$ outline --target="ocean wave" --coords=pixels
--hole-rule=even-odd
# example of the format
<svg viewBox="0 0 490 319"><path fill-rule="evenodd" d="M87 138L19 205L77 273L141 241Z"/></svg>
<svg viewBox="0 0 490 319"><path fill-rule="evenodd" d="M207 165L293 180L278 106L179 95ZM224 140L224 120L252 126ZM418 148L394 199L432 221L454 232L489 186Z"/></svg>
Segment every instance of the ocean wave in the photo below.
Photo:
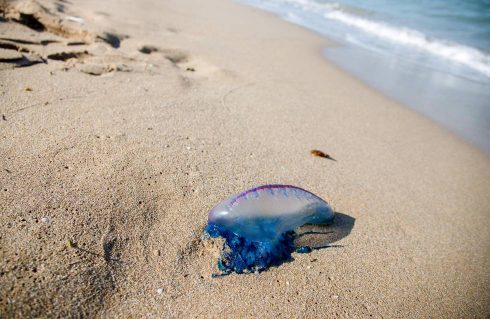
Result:
<svg viewBox="0 0 490 319"><path fill-rule="evenodd" d="M465 66L479 72L484 75L490 78L490 56L485 54L477 49L470 47L447 41L432 39L420 32L412 29L396 27L383 22L374 21L361 17L355 16L337 9L338 10L330 10L323 14L325 18L339 22L358 29L375 37L401 45L417 49L445 59Z"/></svg>
<svg viewBox="0 0 490 319"><path fill-rule="evenodd" d="M393 25L373 18L376 14L368 10L358 7L331 1L297 0L241 0L274 12L280 12L282 17L289 21L334 37L340 34L330 34L334 32L328 26L316 25L314 21L310 21L308 16L312 14L325 20L349 28L354 29L371 39L362 39L351 36L349 32L343 35L346 41L373 51L387 50L386 44L395 44L416 52L420 52L464 67L474 73L490 79L490 54L477 48L446 40L430 37L419 31L405 27ZM377 43L372 38L382 41Z"/></svg>

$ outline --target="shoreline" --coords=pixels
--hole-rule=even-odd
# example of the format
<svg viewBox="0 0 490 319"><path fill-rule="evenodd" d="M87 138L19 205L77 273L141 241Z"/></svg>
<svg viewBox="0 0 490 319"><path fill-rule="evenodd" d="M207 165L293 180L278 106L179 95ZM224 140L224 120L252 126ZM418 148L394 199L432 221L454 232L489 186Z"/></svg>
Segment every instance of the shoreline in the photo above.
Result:
<svg viewBox="0 0 490 319"><path fill-rule="evenodd" d="M206 3L184 0L131 2L91 0L60 6L41 0L46 11L34 11L46 30L34 32L11 20L0 25L0 37L18 40L8 44L31 50L24 58L33 62L37 54L47 62L20 67L0 63L0 115L0 185L0 271L0 312L9 316L210 317L236 316L243 317L483 317L490 312L490 254L489 217L490 163L488 156L422 115L389 99L323 57L326 39L261 10L226 0L210 0ZM338 214L332 225L318 230L333 232L306 240L343 247L293 255L294 260L256 275L238 275L216 278L216 251L201 238L209 210L228 196L255 186L273 183L295 185L324 198ZM335 161L310 156L312 148L327 152ZM80 17L84 23L68 21L67 17Z"/></svg>
<svg viewBox="0 0 490 319"><path fill-rule="evenodd" d="M404 58L390 55L385 52L374 52L339 39L332 38L332 34L311 23L306 22L301 18L296 17L297 21L288 15L292 12L268 8L252 2L238 1L237 3L264 11L281 20L298 26L326 40L329 44L321 50L324 58L352 76L376 91L397 103L429 119L439 126L456 135L470 145L479 149L486 155L490 155L490 130L486 127L489 118L486 104L490 97L486 92L489 82L481 82L455 73L445 72L422 65L415 60L411 61ZM376 71L376 77L371 76Z"/></svg>

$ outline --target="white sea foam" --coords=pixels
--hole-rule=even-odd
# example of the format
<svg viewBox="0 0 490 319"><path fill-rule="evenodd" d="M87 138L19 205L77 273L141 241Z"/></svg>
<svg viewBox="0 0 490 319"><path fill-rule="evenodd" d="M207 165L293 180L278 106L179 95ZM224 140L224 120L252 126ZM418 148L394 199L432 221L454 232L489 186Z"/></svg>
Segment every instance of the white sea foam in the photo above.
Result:
<svg viewBox="0 0 490 319"><path fill-rule="evenodd" d="M373 21L362 17L358 17L338 10L333 10L324 14L325 18L338 21L350 26L357 28L373 36L402 45L411 47L446 59L466 66L483 74L490 78L490 56L489 56L474 48L457 44L447 41L432 39L420 32L411 29L395 27L382 22Z"/></svg>

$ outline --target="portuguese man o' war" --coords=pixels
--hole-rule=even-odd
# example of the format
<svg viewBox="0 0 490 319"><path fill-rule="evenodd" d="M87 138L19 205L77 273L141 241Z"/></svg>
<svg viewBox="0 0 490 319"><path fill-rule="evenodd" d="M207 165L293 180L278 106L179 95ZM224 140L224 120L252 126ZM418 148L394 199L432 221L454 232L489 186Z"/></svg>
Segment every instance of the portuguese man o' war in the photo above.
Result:
<svg viewBox="0 0 490 319"><path fill-rule="evenodd" d="M330 224L334 218L334 212L327 202L315 195L301 188L289 185L265 185L250 189L230 197L216 206L209 212L208 221L205 232L213 238L222 237L225 241L218 267L224 274L262 271L292 259L290 254L296 251L301 253L310 252L312 248L305 246L296 249L293 242L296 237L295 229L306 224L317 224L321 225Z"/></svg>

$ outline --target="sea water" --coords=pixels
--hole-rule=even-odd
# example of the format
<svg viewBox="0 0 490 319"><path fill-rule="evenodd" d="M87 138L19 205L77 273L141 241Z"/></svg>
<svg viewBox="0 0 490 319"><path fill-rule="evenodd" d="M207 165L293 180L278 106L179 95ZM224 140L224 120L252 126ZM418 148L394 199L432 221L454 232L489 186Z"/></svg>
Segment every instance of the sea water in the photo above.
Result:
<svg viewBox="0 0 490 319"><path fill-rule="evenodd" d="M389 97L408 106L444 126L485 151L490 152L490 0L340 0L336 1L314 0L240 0L240 2L273 12L288 21L313 30L334 40L341 45L324 49L325 56L338 65Z"/></svg>

